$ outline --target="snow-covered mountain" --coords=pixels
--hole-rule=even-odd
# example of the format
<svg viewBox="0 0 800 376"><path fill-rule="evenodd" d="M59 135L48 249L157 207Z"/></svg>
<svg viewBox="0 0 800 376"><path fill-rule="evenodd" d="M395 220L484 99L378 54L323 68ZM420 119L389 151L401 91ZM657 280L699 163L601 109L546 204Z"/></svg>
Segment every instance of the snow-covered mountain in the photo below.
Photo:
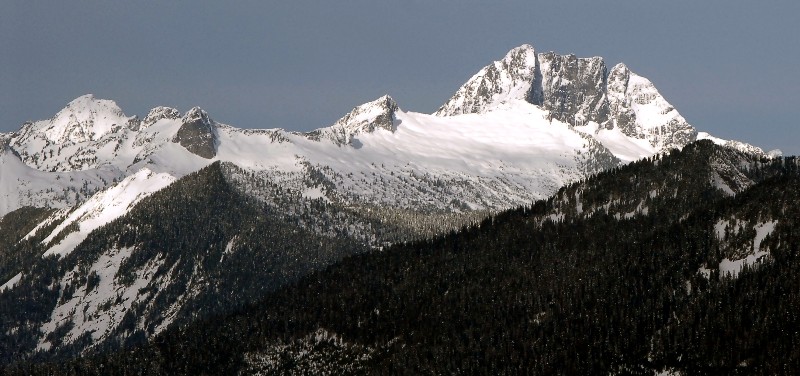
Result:
<svg viewBox="0 0 800 376"><path fill-rule="evenodd" d="M617 146L612 140L604 139L608 132L619 132L626 139L639 144L633 154L620 150L616 150L629 160L669 148L679 148L696 139L697 132L659 93L650 81L634 73L622 63L615 65L609 73L602 57L578 58L573 55L560 55L553 52L537 53L531 45L524 45L510 51L503 59L485 67L460 88L453 97L435 113L439 116L451 116L469 113L483 113L494 110L501 104L516 100L522 100L531 103L548 112L548 120L558 120L604 141L612 149Z"/></svg>
<svg viewBox="0 0 800 376"><path fill-rule="evenodd" d="M492 216L468 228L424 241L407 243L347 259L306 276L233 313L187 323L186 311L203 318L195 309L238 301L229 296L270 281L269 270L285 273L292 270L270 260L314 259L326 255L321 238L305 232L283 245L275 232L303 232L290 218L274 221L281 226L250 228L271 211L247 209L249 200L231 199L228 164L217 163L177 181L139 202L133 213L90 235L86 243L58 263L56 283L41 277L45 289L32 289L27 276L10 281L21 285L0 296L0 309L7 331L0 331L0 343L14 343L16 348L60 349L74 357L84 346L106 349L157 333L150 343L105 355L74 358L67 361L9 367L8 375L50 375L68 369L77 374L123 373L128 374L282 374L353 373L388 374L412 372L445 374L517 371L533 374L572 372L582 374L678 374L776 373L800 367L792 359L798 324L794 309L800 301L797 285L800 206L800 166L795 158L767 159L701 140L683 148L607 171L562 188L549 199ZM37 294L46 314L8 315L10 295L27 304ZM39 328L32 338L13 334ZM3 240L5 221L0 221L0 246Z"/></svg>
<svg viewBox="0 0 800 376"><path fill-rule="evenodd" d="M582 58L550 52L538 54L529 44L514 48L502 59L482 69L466 83L433 116L404 110L388 96L360 105L332 125L307 133L288 132L281 129L258 130L240 129L217 123L203 110L195 107L183 115L171 107L155 107L143 120L125 115L114 102L85 95L71 102L51 119L24 124L20 130L4 137L0 161L3 172L0 182L0 216L23 205L68 207L85 200L95 192L138 172L142 168L179 177L219 159L249 169L268 172L271 180L281 182L319 170L324 187L291 187L343 204L370 203L415 210L437 210L502 209L545 197L562 185L601 170L705 138L740 149L764 153L751 145L721 140L695 130L657 91L652 83L619 63L608 71L602 57Z"/></svg>
<svg viewBox="0 0 800 376"><path fill-rule="evenodd" d="M154 333L163 329L190 304L224 295L228 272L222 261L289 249L284 243L273 246L258 236L276 223L290 223L307 239L316 235L320 249L337 249L323 255L305 254L275 266L276 273L257 277L289 280L288 264L307 272L343 256L336 239L347 238L361 249L454 228L482 213L519 206L548 197L566 184L619 165L703 139L763 157L763 150L744 143L722 140L694 129L658 92L651 82L618 63L609 73L602 58L536 52L526 44L477 72L434 115L405 111L388 95L358 106L330 126L304 133L275 129L242 129L219 123L197 106L184 113L169 107L155 107L143 119L125 114L114 102L87 95L75 99L51 119L24 124L16 133L0 134L0 218L23 207L51 208L48 218L13 241L40 252L46 262L66 262L45 286L58 300L43 320L26 324L37 331L35 347L45 350L63 343L80 347L89 330L96 330L91 338L125 340L133 327ZM254 202L231 201L245 210L268 213L247 229L220 231L216 223L203 222L209 232L221 231L207 243L216 249L194 249L191 255L156 247L149 237L165 238L182 232L157 232L146 222L162 214L155 207L139 208L141 202L186 200L187 210L200 211L221 197L209 197L202 204L191 200L200 188L189 183L170 188L201 170L217 187L247 197ZM43 283L18 256L13 266L0 265L2 290ZM169 318L154 309L156 303L170 307ZM149 317L132 324L125 317L135 313ZM97 235L112 224L123 233ZM72 319L79 306L86 312L77 323ZM286 235L279 242L302 242L294 235ZM206 261L213 252L224 252L214 262ZM263 243L267 250L245 245ZM240 218L227 218L229 228ZM133 287L153 292L131 293ZM105 322L98 326L91 322L102 317ZM231 286L246 284L238 279Z"/></svg>

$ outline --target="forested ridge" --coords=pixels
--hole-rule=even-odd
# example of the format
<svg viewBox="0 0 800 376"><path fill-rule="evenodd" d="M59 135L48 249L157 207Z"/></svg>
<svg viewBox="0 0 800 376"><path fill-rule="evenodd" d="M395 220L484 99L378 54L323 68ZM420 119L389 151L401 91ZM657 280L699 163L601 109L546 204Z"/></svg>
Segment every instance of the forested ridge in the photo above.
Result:
<svg viewBox="0 0 800 376"><path fill-rule="evenodd" d="M325 372L363 374L649 374L666 370L686 374L792 374L800 370L800 327L796 314L800 305L800 223L800 174L795 158L759 160L701 141L681 151L637 162L566 187L550 199L495 215L478 224L432 239L398 244L382 251L357 254L304 277L233 313L170 328L150 342L123 352L53 363L17 363L5 370L10 374L261 374L304 374ZM726 264L754 255L733 272Z"/></svg>
<svg viewBox="0 0 800 376"><path fill-rule="evenodd" d="M69 215L70 210L57 211L27 207L6 215L0 223L0 275L7 280L19 272L15 288L0 293L0 321L6 330L0 332L0 364L23 361L50 361L123 349L145 341L169 326L224 313L262 298L267 293L346 256L371 250L393 243L415 239L482 218L483 212L454 213L401 211L362 207L349 207L319 199L306 199L301 192L282 187L264 177L227 163L215 163L145 198L126 214L92 232L70 253L63 257L41 255L52 245L80 230L76 224L68 226L50 241L45 237ZM40 222L39 229L23 239Z"/></svg>

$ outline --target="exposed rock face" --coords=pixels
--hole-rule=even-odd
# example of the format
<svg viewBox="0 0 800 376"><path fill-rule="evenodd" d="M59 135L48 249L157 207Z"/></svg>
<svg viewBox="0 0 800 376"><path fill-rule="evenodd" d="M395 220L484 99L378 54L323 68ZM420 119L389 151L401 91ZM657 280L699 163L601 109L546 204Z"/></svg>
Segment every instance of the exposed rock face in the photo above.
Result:
<svg viewBox="0 0 800 376"><path fill-rule="evenodd" d="M21 159L20 155L10 145L10 141L11 139L9 135L4 134L0 134L0 157L5 153L9 153L15 156L16 158Z"/></svg>
<svg viewBox="0 0 800 376"><path fill-rule="evenodd" d="M607 89L609 104L611 115L609 121L611 126L618 128L626 135L643 137L643 134L637 133L636 124L636 115L631 107L630 100L627 94L628 84L630 76L630 72L624 64L620 63L613 67L607 78Z"/></svg>
<svg viewBox="0 0 800 376"><path fill-rule="evenodd" d="M552 117L566 123L574 125L582 125L589 121L594 121L601 124L608 119L608 102L605 95L606 75L606 68L603 59L598 57L588 58L577 58L573 55L559 55L552 52L538 54L537 72L533 86L530 102L550 111Z"/></svg>
<svg viewBox="0 0 800 376"><path fill-rule="evenodd" d="M586 153L576 155L575 159L580 172L587 176L597 173L597 172L619 166L621 162L619 158L615 156L612 152L601 143L590 136L585 134L581 136L586 140L588 149Z"/></svg>
<svg viewBox="0 0 800 376"><path fill-rule="evenodd" d="M173 141L181 145L192 153L207 159L210 159L216 156L216 147L215 124L209 117L207 113L198 107L195 107L185 114L182 120L183 123L179 129Z"/></svg>

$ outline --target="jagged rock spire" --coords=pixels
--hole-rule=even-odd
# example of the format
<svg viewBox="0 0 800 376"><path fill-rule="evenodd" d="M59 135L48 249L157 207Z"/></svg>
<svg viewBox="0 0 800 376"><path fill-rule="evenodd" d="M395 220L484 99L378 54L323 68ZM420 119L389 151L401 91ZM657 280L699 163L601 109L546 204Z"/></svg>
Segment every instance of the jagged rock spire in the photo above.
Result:
<svg viewBox="0 0 800 376"><path fill-rule="evenodd" d="M181 145L192 153L207 159L210 159L216 156L216 146L217 142L216 135L215 123L208 115L205 111L198 107L194 107L182 117L182 124L177 133L173 141Z"/></svg>

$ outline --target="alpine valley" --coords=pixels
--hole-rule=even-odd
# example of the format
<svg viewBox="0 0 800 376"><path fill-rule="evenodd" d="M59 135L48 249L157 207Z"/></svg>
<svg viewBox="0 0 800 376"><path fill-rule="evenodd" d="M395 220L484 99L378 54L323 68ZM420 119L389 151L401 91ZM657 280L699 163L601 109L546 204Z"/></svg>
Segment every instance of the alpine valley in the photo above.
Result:
<svg viewBox="0 0 800 376"><path fill-rule="evenodd" d="M609 69L602 58L541 53L524 44L479 71L432 115L405 111L388 95L358 106L330 126L304 133L273 129L241 129L217 122L202 109L153 108L144 118L126 115L113 101L81 95L50 119L26 123L16 132L0 135L0 363L9 374L600 374L792 373L800 368L800 324L794 314L800 306L799 214L800 182L797 160L741 142L718 139L691 126L648 81L620 63Z"/></svg>

